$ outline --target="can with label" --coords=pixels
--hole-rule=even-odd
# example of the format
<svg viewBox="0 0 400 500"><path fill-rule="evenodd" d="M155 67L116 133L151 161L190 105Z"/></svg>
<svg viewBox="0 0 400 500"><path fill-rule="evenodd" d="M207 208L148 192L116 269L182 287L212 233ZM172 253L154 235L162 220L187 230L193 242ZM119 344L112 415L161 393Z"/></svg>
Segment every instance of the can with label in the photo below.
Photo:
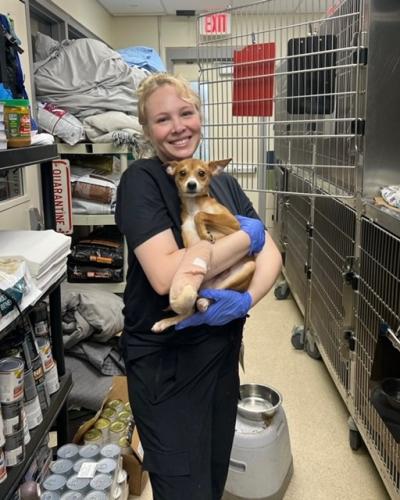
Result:
<svg viewBox="0 0 400 500"><path fill-rule="evenodd" d="M18 431L22 429L23 424L22 419L22 408L23 404L22 400L11 403L1 403L1 409L3 421L3 431L5 436L13 434Z"/></svg>
<svg viewBox="0 0 400 500"><path fill-rule="evenodd" d="M67 459L74 460L78 458L79 456L79 447L75 444L71 443L67 443L59 448L57 451L57 457L61 459Z"/></svg>
<svg viewBox="0 0 400 500"><path fill-rule="evenodd" d="M94 459L98 456L100 451L100 447L96 444L88 444L81 447L80 446L79 453L80 457L85 458Z"/></svg>
<svg viewBox="0 0 400 500"><path fill-rule="evenodd" d="M117 420L118 416L117 412L112 408L108 407L106 409L105 407L101 414L101 417L109 419L111 423Z"/></svg>
<svg viewBox="0 0 400 500"><path fill-rule="evenodd" d="M104 443L108 442L109 438L109 432L111 423L108 419L100 417L95 423L94 426L97 429L101 431Z"/></svg>
<svg viewBox="0 0 400 500"><path fill-rule="evenodd" d="M73 472L73 468L74 464L72 460L68 459L57 459L51 463L49 467L50 471L54 474L59 474L64 476L68 476L69 475Z"/></svg>
<svg viewBox="0 0 400 500"><path fill-rule="evenodd" d="M118 413L124 410L125 409L123 400L118 399L114 399L116 400L111 400L107 401L106 406L105 404L106 408L111 408L115 410Z"/></svg>
<svg viewBox="0 0 400 500"><path fill-rule="evenodd" d="M120 421L117 420L117 421L113 423L110 427L109 439L110 443L118 444L119 440L123 437L124 437L126 430L126 426L124 422Z"/></svg>
<svg viewBox="0 0 400 500"><path fill-rule="evenodd" d="M45 412L50 405L50 398L45 380L43 378L43 381L39 383L36 383L36 387L42 412L45 413Z"/></svg>
<svg viewBox="0 0 400 500"><path fill-rule="evenodd" d="M81 494L85 494L87 493L89 489L89 485L91 480L88 478L82 478L78 477L78 474L73 474L67 481L67 488L70 490L80 492Z"/></svg>
<svg viewBox="0 0 400 500"><path fill-rule="evenodd" d="M84 434L83 438L85 446L87 444L95 444L99 445L103 444L103 436L101 431L97 429L93 428L92 428Z"/></svg>
<svg viewBox="0 0 400 500"><path fill-rule="evenodd" d="M96 474L96 475L90 482L90 487L95 490L104 492L110 496L111 494L111 489L113 481L112 477L110 475L102 474Z"/></svg>
<svg viewBox="0 0 400 500"><path fill-rule="evenodd" d="M60 387L58 373L57 366L55 362L53 362L53 366L47 371L45 373L45 379L47 388L49 395L51 395L58 391Z"/></svg>
<svg viewBox="0 0 400 500"><path fill-rule="evenodd" d="M12 467L17 465L23 462L25 453L24 440L24 432L22 427L18 432L8 436L6 436L6 440L4 448L5 462L7 467Z"/></svg>
<svg viewBox="0 0 400 500"><path fill-rule="evenodd" d="M36 384L40 384L44 378L44 374L45 374L43 366L42 360L39 354L34 358L31 358L31 363L33 372L33 376Z"/></svg>
<svg viewBox="0 0 400 500"><path fill-rule="evenodd" d="M66 479L63 475L57 474L49 474L51 475L47 476L42 485L45 490L55 492L59 494L60 494L64 491L66 483Z"/></svg>
<svg viewBox="0 0 400 500"><path fill-rule="evenodd" d="M37 391L34 377L32 368L24 371L24 401L29 401L33 399L37 396Z"/></svg>
<svg viewBox="0 0 400 500"><path fill-rule="evenodd" d="M24 363L20 358L14 357L9 357L7 358L0 359L0 402L5 403L14 402L22 399L23 395L24 369Z"/></svg>
<svg viewBox="0 0 400 500"><path fill-rule="evenodd" d="M36 339L39 350L39 354L40 354L44 369L45 372L49 371L54 365L54 361L50 341L48 337L39 337Z"/></svg>
<svg viewBox="0 0 400 500"><path fill-rule="evenodd" d="M24 404L24 407L29 430L33 429L39 425L43 420L43 416L40 404L39 397L37 396L30 401L26 401Z"/></svg>
<svg viewBox="0 0 400 500"><path fill-rule="evenodd" d="M5 458L4 455L3 450L4 449L0 448L0 483L1 483L7 478L7 474Z"/></svg>
<svg viewBox="0 0 400 500"><path fill-rule="evenodd" d="M114 473L118 466L117 461L111 458L103 458L97 462L96 471L99 473L112 475Z"/></svg>
<svg viewBox="0 0 400 500"><path fill-rule="evenodd" d="M111 458L116 459L120 456L121 452L121 451L120 447L116 444L110 443L109 444L105 444L101 449L100 451L100 455L105 458Z"/></svg>
<svg viewBox="0 0 400 500"><path fill-rule="evenodd" d="M49 320L48 315L47 306L46 302L42 301L36 304L34 308L30 314L30 318L34 329L34 334L39 337L40 336L45 336L49 334Z"/></svg>

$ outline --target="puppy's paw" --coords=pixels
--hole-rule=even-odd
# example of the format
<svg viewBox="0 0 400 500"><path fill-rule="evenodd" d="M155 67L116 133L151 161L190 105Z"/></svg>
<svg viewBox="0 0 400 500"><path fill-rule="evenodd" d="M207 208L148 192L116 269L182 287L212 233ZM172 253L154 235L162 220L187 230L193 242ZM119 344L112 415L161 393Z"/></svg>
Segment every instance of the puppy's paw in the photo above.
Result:
<svg viewBox="0 0 400 500"><path fill-rule="evenodd" d="M157 333L162 333L168 326L164 320L157 321L159 322L154 323L151 329L152 332Z"/></svg>
<svg viewBox="0 0 400 500"><path fill-rule="evenodd" d="M211 302L209 299L205 298L199 298L196 302L196 307L199 312L206 312Z"/></svg>

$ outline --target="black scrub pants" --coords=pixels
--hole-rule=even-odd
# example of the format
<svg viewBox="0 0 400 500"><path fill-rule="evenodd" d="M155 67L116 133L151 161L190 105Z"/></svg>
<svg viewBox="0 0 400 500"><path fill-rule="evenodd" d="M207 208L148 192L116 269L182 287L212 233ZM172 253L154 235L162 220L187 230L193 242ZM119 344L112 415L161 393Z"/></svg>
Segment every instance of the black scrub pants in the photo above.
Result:
<svg viewBox="0 0 400 500"><path fill-rule="evenodd" d="M158 351L132 360L128 347L125 354L130 402L144 451L144 467L149 473L155 500L221 500L227 475L234 432L239 388L238 364L243 324L235 324L230 333L207 334L196 344L164 345Z"/></svg>

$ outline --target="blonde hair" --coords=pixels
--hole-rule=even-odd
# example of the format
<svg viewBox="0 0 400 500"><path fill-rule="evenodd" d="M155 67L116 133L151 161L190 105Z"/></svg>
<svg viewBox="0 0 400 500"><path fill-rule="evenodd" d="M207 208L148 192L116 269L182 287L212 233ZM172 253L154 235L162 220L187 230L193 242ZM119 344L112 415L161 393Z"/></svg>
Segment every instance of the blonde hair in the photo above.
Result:
<svg viewBox="0 0 400 500"><path fill-rule="evenodd" d="M192 89L188 81L179 76L174 76L167 73L155 73L142 80L136 92L138 97L138 116L139 122L143 127L144 131L147 132L147 119L146 104L148 99L157 89L166 85L170 85L176 89L178 95L184 100L194 105L198 112L200 113L200 98Z"/></svg>

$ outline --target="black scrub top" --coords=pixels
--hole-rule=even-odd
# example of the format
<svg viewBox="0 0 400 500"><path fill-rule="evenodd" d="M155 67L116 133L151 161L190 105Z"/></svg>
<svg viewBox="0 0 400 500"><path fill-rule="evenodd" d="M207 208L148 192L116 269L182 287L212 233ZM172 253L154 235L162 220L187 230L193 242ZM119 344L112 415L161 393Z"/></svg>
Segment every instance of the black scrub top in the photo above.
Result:
<svg viewBox="0 0 400 500"><path fill-rule="evenodd" d="M217 331L221 333L229 328L230 324L217 327L202 326L176 331L173 326L161 334L153 334L150 329L154 323L175 313L165 311L169 304L169 297L155 292L142 269L134 253L135 248L153 236L168 229L172 230L174 237L179 248L183 248L181 233L180 202L178 191L173 178L167 172L159 158L136 160L122 175L118 189L115 219L119 229L126 237L128 249L128 268L124 298L124 314L125 318L124 331L125 343L136 349L130 351L130 357L139 357L152 352L163 344L171 342L197 342L203 336ZM247 196L243 192L235 178L224 172L212 178L210 194L229 209L232 213L254 218L259 218Z"/></svg>

